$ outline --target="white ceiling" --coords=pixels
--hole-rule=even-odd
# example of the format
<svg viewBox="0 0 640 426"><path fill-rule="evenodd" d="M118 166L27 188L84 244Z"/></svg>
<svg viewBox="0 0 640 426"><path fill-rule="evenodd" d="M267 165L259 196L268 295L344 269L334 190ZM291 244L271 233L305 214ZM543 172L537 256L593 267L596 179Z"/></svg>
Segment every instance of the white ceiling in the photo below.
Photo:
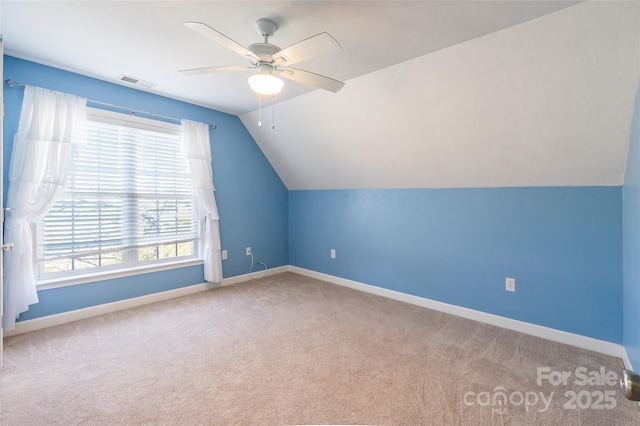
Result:
<svg viewBox="0 0 640 426"><path fill-rule="evenodd" d="M564 185L619 185L622 181L634 98L639 76L640 50L640 15L638 2L472 1L390 1L256 2L182 1L1 1L3 45L8 54L115 82L121 73L159 84L150 91L239 115L289 189L523 186ZM346 87L336 95L288 81L276 104L276 130L257 126L256 98L247 85L248 72L186 76L177 73L178 69L246 63L244 59L184 27L182 21L202 21L244 45L261 41L253 22L265 16L281 25L271 42L283 47L322 31L331 32L344 49L295 65L300 68L346 81Z"/></svg>
<svg viewBox="0 0 640 426"><path fill-rule="evenodd" d="M246 83L251 71L191 76L180 75L177 70L200 67L250 64L244 58L216 44L182 25L186 21L201 21L245 46L262 41L255 26L256 19L271 18L281 27L269 41L283 48L325 30L341 43L342 50L300 63L295 67L323 74L344 81L558 10L576 2L522 1L459 2L403 1L64 1L20 1L2 0L2 29L5 53L115 82L122 73L158 84L156 92L234 114L240 114L257 109L257 99ZM310 91L306 86L288 81L278 100L288 99Z"/></svg>
<svg viewBox="0 0 640 426"><path fill-rule="evenodd" d="M426 55L350 80L341 92L334 94L317 91L276 105L276 128L257 127L257 111L241 115L242 120L289 189L378 188L412 188L622 185L635 97L640 74L640 2L599 2L580 4L534 20ZM263 121L269 122L271 111L267 109Z"/></svg>

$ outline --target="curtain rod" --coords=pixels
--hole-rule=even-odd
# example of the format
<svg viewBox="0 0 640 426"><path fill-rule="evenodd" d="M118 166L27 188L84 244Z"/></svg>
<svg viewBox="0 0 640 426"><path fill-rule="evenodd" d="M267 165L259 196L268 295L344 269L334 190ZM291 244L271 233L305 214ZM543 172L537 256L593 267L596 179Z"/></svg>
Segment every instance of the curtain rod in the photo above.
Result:
<svg viewBox="0 0 640 426"><path fill-rule="evenodd" d="M89 99L87 99L87 102L100 105L129 111L130 115L134 115L137 113L163 118L180 122L181 118L159 114L142 110L138 110L127 107L122 106ZM20 87L26 87L27 84L19 82L9 79L5 80L5 84L11 87L19 86ZM217 128L217 124L209 124L209 128L215 129Z"/></svg>

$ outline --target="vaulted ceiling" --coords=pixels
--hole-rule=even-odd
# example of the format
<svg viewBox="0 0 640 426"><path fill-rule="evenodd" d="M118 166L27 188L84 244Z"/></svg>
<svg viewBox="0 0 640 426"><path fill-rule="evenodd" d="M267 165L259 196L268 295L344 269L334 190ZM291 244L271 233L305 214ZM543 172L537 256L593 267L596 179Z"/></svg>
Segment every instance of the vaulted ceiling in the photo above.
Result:
<svg viewBox="0 0 640 426"><path fill-rule="evenodd" d="M350 80L341 92L334 94L318 91L277 104L275 111L276 128L258 127L256 110L240 116L289 189L373 188L404 188L622 185L640 65L640 18L638 2L590 2L578 5ZM263 121L269 123L270 111L265 109Z"/></svg>
<svg viewBox="0 0 640 426"><path fill-rule="evenodd" d="M12 55L122 84L121 73L158 84L150 89L141 89L239 115L243 122L289 189L526 186L565 185L618 185L622 184L633 104L640 72L640 10L638 2L456 1L301 2L134 1L2 1L1 6L5 52ZM241 72L186 76L176 73L179 69L244 63L244 59L181 25L185 21L202 21L244 45L261 41L253 22L266 16L281 26L270 42L283 47L325 30L333 35L343 48L295 66L346 81L344 89L336 94L317 90L287 80L275 103L275 129L271 129L271 104L262 108L264 126L258 127L257 100L245 81L249 74Z"/></svg>

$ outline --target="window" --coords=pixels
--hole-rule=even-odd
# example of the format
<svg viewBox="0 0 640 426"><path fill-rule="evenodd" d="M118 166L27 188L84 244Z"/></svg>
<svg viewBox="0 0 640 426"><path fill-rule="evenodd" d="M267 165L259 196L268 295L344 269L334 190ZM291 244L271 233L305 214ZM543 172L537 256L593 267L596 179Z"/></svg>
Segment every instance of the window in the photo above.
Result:
<svg viewBox="0 0 640 426"><path fill-rule="evenodd" d="M66 188L43 220L39 222L36 230L39 279L43 280L165 263L197 258L199 227L192 214L192 190L187 164L179 139L180 126L91 108L88 119L88 143L78 148Z"/></svg>

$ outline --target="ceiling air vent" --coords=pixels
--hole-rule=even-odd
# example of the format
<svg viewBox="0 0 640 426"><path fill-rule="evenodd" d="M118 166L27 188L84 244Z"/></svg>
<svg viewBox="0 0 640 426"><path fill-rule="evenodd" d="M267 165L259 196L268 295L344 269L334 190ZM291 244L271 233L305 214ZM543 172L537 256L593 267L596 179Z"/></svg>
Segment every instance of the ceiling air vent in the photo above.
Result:
<svg viewBox="0 0 640 426"><path fill-rule="evenodd" d="M128 83L136 85L147 88L152 88L158 85L155 83L140 79L122 74L119 76L119 80Z"/></svg>

